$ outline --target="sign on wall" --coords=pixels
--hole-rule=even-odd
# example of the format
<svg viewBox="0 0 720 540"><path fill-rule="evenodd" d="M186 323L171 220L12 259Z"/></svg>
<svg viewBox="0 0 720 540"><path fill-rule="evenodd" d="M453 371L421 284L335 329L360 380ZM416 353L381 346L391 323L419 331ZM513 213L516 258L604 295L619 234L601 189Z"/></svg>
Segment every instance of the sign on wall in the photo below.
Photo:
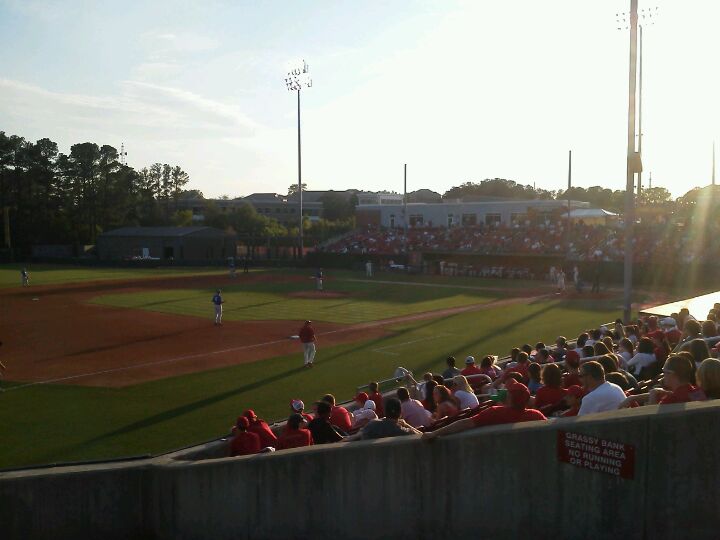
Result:
<svg viewBox="0 0 720 540"><path fill-rule="evenodd" d="M557 446L558 460L579 467L629 479L634 478L635 453L635 447L631 445L599 438L594 436L562 431L557 431Z"/></svg>

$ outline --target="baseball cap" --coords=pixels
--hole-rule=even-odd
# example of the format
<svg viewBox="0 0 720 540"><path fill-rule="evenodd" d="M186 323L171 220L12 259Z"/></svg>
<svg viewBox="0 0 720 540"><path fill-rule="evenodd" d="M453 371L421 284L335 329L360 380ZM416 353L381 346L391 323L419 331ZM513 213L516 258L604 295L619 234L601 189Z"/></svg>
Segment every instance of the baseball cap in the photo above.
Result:
<svg viewBox="0 0 720 540"><path fill-rule="evenodd" d="M376 408L376 405L374 401L370 399L368 399L365 403L363 407L365 409L373 410L373 412Z"/></svg>
<svg viewBox="0 0 720 540"><path fill-rule="evenodd" d="M361 402L363 405L367 402L369 398L367 393L363 392L359 392L355 397L355 401Z"/></svg>
<svg viewBox="0 0 720 540"><path fill-rule="evenodd" d="M244 412L243 415L245 417L249 420L253 420L257 418L257 416L255 412L253 410L249 409Z"/></svg>
<svg viewBox="0 0 720 540"><path fill-rule="evenodd" d="M236 425L238 428L245 429L249 428L250 423L248 419L244 416L241 416L237 418Z"/></svg>
<svg viewBox="0 0 720 540"><path fill-rule="evenodd" d="M310 324L313 322L309 320L307 320L306 319L305 324Z"/></svg>
<svg viewBox="0 0 720 540"><path fill-rule="evenodd" d="M527 386L512 379L509 379L506 384L506 388L509 396L512 398L512 408L525 408L530 399L530 393Z"/></svg>
<svg viewBox="0 0 720 540"><path fill-rule="evenodd" d="M291 409L299 413L300 412L304 410L304 402L299 399L292 399L290 403Z"/></svg>
<svg viewBox="0 0 720 540"><path fill-rule="evenodd" d="M471 364L475 363L475 360L473 356L467 356L465 360L465 364Z"/></svg>
<svg viewBox="0 0 720 540"><path fill-rule="evenodd" d="M671 317L666 317L660 320L660 324L663 326L672 327L676 327L677 323L675 319Z"/></svg>
<svg viewBox="0 0 720 540"><path fill-rule="evenodd" d="M584 393L583 388L578 385L571 385L571 386L567 388L567 394L576 398L580 398L583 397Z"/></svg>

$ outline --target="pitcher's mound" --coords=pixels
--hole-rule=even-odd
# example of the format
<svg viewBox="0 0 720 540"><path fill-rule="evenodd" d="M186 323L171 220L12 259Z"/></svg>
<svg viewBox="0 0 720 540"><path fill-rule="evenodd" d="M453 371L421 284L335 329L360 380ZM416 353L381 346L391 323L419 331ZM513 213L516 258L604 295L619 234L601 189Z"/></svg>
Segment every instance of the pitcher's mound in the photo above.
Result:
<svg viewBox="0 0 720 540"><path fill-rule="evenodd" d="M289 297L298 298L309 298L313 299L334 298L341 298L348 297L349 293L345 292L335 291L299 291L297 292L293 292L288 294Z"/></svg>

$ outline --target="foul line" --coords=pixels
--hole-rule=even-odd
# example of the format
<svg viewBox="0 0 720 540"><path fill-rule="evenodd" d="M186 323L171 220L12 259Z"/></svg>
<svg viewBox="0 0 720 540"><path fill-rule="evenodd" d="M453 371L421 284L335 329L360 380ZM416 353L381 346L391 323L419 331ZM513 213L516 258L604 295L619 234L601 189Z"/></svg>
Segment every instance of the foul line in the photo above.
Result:
<svg viewBox="0 0 720 540"><path fill-rule="evenodd" d="M88 372L64 377L33 382L4 388L5 392L41 385L59 383L83 378L135 369L172 363L261 347L288 342L288 338L235 347L214 351L199 353L151 362L126 366L92 372ZM463 306L386 319L358 324L317 334L320 336L352 331L356 331L364 329L431 318L440 317L444 315L457 314L525 301L533 301L551 295L541 295L536 297L526 298L516 298ZM428 339L424 338L406 343L407 344ZM382 348L384 349L405 344L398 344ZM396 353L383 353L387 354L398 354Z"/></svg>

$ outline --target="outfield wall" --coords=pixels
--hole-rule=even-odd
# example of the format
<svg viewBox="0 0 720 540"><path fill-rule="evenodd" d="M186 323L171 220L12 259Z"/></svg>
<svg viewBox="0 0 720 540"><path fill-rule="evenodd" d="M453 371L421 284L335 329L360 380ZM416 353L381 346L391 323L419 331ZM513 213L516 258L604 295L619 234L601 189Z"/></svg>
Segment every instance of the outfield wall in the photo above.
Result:
<svg viewBox="0 0 720 540"><path fill-rule="evenodd" d="M653 406L583 418L475 430L427 444L412 437L323 446L248 457L185 461L196 449L137 463L0 473L0 521L4 538L279 538L384 538L403 539L483 536L513 538L717 538L720 521L720 465L718 461L720 401L659 407ZM558 430L592 436L634 446L636 456L630 480L558 461Z"/></svg>

